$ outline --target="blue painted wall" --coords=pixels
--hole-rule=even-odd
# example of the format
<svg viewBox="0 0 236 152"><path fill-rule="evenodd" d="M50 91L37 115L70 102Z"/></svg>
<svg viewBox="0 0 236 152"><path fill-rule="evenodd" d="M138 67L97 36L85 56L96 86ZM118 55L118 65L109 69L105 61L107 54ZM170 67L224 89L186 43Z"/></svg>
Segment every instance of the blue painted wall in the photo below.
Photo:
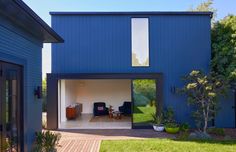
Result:
<svg viewBox="0 0 236 152"><path fill-rule="evenodd" d="M193 69L200 69L205 71L209 70L210 59L211 55L210 38L210 15L151 15L96 15L64 15L54 14L52 17L52 28L64 38L65 44L52 44L52 73L163 73L164 77L164 103L165 107L173 107L175 111L177 121L188 122L193 123L190 110L187 105L184 97L170 92L170 88L174 86L179 87L183 85L180 78L189 72ZM131 67L131 17L149 17L150 51L150 67Z"/></svg>
<svg viewBox="0 0 236 152"><path fill-rule="evenodd" d="M25 145L26 151L30 151L29 149L32 144L34 140L35 131L40 131L41 129L42 106L40 101L34 97L34 90L36 86L41 86L42 72L41 60L42 58L41 56L42 42L36 39L14 24L6 19L0 16L0 60L3 61L18 64L23 66L24 70L23 74L24 74L24 121L24 135Z"/></svg>

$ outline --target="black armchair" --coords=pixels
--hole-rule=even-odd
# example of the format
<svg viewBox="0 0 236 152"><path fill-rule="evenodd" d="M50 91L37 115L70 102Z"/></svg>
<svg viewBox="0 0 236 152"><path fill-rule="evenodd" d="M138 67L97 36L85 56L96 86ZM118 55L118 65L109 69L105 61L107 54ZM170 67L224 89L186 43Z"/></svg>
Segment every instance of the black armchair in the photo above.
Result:
<svg viewBox="0 0 236 152"><path fill-rule="evenodd" d="M119 110L122 114L129 115L131 114L131 102L125 101L122 106L119 107Z"/></svg>
<svg viewBox="0 0 236 152"><path fill-rule="evenodd" d="M96 102L95 104L94 102L94 107L93 112L94 116L108 115L108 108L107 108L105 103L103 102Z"/></svg>

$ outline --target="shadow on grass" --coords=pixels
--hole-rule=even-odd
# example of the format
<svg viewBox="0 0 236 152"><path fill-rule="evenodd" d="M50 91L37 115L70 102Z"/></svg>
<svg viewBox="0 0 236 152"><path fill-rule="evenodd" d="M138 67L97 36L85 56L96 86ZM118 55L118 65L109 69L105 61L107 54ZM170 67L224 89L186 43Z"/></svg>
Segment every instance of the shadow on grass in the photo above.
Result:
<svg viewBox="0 0 236 152"><path fill-rule="evenodd" d="M236 145L236 140L235 139L229 140L218 140L214 139L210 140L189 140L185 139L187 140L174 139L170 139L170 140L178 142L191 142L200 143L205 144L203 143L210 144L214 144L229 145Z"/></svg>
<svg viewBox="0 0 236 152"><path fill-rule="evenodd" d="M134 109L134 113L144 113L136 106L135 105L133 111Z"/></svg>

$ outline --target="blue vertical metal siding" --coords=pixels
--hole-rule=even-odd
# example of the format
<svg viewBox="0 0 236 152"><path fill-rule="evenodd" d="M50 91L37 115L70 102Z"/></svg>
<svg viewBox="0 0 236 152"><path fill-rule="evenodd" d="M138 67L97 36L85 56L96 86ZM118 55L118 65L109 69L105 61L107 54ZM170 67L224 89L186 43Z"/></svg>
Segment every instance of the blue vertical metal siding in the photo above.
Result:
<svg viewBox="0 0 236 152"><path fill-rule="evenodd" d="M215 121L216 126L220 127L229 128L234 128L236 127L235 124L235 112L233 108L234 104L235 104L234 101L234 92L231 90L225 98L221 98L220 103L219 109L220 108L217 114Z"/></svg>
<svg viewBox="0 0 236 152"><path fill-rule="evenodd" d="M17 64L22 65L24 69L24 127L25 135L24 139L25 141L25 145L27 149L31 146L34 140L35 131L41 131L41 126L42 106L40 101L34 97L33 92L36 86L41 86L42 71L41 60L42 59L41 55L42 43L37 40L33 37L26 33L21 29L19 27L15 27L11 22L9 22L4 18L0 17L0 60Z"/></svg>
<svg viewBox="0 0 236 152"><path fill-rule="evenodd" d="M137 68L131 67L131 16L124 16L101 15L89 16L83 15L61 16L57 15L52 17L52 26L65 40L65 44L52 44L52 73L93 73L130 72L162 72L168 65L164 64L165 60L171 57L170 54L177 53L176 59L180 58L180 64L186 63L183 59L184 57L187 61L190 56L192 63L197 63L195 68L201 68L205 69L209 65L210 51L210 16L197 16L185 15L179 16L169 15L143 16L145 17L149 17L150 23L150 67L146 68ZM172 63L176 60L167 60L168 64ZM183 65L192 68L191 63L188 65ZM142 17L133 15L133 17ZM195 55L195 58L191 57Z"/></svg>
<svg viewBox="0 0 236 152"><path fill-rule="evenodd" d="M169 92L171 87L181 87L184 83L179 79L184 75L194 69L198 69L208 72L211 54L210 29L210 15L121 15L52 15L52 28L64 38L65 44L52 44L52 73L163 73L164 77L164 103L165 107L173 107L175 111L177 121L185 122L187 121L193 123L190 108L187 108L186 100L183 96ZM150 53L150 67L131 67L131 17L149 17Z"/></svg>

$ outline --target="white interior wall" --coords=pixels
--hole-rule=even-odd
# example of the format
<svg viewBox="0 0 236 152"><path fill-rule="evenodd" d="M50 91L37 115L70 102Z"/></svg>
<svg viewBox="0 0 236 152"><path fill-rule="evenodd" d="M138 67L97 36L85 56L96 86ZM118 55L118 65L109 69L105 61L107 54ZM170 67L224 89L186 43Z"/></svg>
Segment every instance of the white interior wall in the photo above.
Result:
<svg viewBox="0 0 236 152"><path fill-rule="evenodd" d="M61 80L59 83L60 92L59 97L60 103L61 103L59 107L60 107L60 112L59 112L61 117L60 118L59 120L62 122L66 121L66 107L65 109L66 105L66 93L65 84L65 80Z"/></svg>
<svg viewBox="0 0 236 152"><path fill-rule="evenodd" d="M76 98L75 94L77 87L76 89L76 85L70 84L74 82L70 81L64 80L60 80L58 83L58 89L59 89L58 93L59 107L58 106L59 110L59 122L64 122L67 120L66 115L66 107L72 104L76 103ZM60 127L60 123L59 124Z"/></svg>
<svg viewBox="0 0 236 152"><path fill-rule="evenodd" d="M115 110L118 110L118 107L122 105L124 101L131 101L131 80L105 79L107 80L98 79L94 80L64 80L65 82L65 97L61 98L63 99L65 103L61 108L61 112L65 111L65 107L71 104L76 103L82 103L83 107L83 112L81 113L93 113L93 103L96 102L105 102L107 107L109 107L109 104L113 106ZM61 91L62 96L63 95L63 91ZM65 118L64 115L63 118ZM62 87L64 86L63 84ZM64 110L63 108L64 105Z"/></svg>
<svg viewBox="0 0 236 152"><path fill-rule="evenodd" d="M61 126L61 97L60 99L61 92L60 83L61 83L59 79L58 84L58 128L62 127Z"/></svg>
<svg viewBox="0 0 236 152"><path fill-rule="evenodd" d="M75 80L70 81L72 80L65 80L65 92L66 96L65 98L66 102L64 103L66 103L66 107L75 103L76 103L76 97L77 99L76 94L78 86L77 85L74 81Z"/></svg>

